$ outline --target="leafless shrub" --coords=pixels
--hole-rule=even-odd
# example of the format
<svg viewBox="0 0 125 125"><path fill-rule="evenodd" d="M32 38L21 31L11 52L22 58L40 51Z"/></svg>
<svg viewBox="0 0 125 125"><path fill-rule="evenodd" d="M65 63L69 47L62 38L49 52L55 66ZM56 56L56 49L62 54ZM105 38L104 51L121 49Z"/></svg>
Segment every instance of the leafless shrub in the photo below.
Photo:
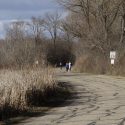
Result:
<svg viewBox="0 0 125 125"><path fill-rule="evenodd" d="M93 54L88 54L90 55L80 56L77 60L75 64L74 69L74 70L79 72L80 71L81 72L92 73L101 74L105 74L109 72L107 72L108 70L106 69L109 69L109 66L106 61L105 58L98 55L99 56L95 55L93 57Z"/></svg>

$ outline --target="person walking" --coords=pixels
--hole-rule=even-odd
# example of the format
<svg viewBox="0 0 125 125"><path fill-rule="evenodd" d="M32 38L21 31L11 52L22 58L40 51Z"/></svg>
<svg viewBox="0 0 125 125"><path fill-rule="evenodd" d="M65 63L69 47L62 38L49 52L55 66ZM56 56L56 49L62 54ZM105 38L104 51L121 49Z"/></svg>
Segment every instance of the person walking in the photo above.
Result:
<svg viewBox="0 0 125 125"><path fill-rule="evenodd" d="M60 62L60 65L59 63L60 66L61 71L62 69L62 62Z"/></svg>
<svg viewBox="0 0 125 125"><path fill-rule="evenodd" d="M69 67L69 63L66 63L66 70L68 73Z"/></svg>
<svg viewBox="0 0 125 125"><path fill-rule="evenodd" d="M70 72L71 70L71 62L68 63L69 69Z"/></svg>

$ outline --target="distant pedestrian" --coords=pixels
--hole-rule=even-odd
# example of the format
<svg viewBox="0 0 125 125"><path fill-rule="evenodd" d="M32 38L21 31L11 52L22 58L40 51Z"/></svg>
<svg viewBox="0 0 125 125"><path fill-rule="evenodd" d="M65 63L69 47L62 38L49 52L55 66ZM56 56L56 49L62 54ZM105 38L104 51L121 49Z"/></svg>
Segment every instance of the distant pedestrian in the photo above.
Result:
<svg viewBox="0 0 125 125"><path fill-rule="evenodd" d="M68 73L69 67L69 63L66 63L66 70Z"/></svg>
<svg viewBox="0 0 125 125"><path fill-rule="evenodd" d="M71 66L72 66L71 62L68 63L69 69L70 72L71 70Z"/></svg>
<svg viewBox="0 0 125 125"><path fill-rule="evenodd" d="M61 70L62 70L62 63L61 61L59 65Z"/></svg>

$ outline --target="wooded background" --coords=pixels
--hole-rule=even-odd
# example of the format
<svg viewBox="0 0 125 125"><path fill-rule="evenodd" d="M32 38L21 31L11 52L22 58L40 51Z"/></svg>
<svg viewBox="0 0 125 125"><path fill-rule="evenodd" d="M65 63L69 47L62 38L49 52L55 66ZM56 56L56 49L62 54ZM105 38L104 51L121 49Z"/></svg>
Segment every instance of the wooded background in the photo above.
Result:
<svg viewBox="0 0 125 125"><path fill-rule="evenodd" d="M74 65L75 71L86 72L99 73L103 74L108 73L125 74L125 63L124 65L125 59L125 0L64 0L58 0L59 6L66 10L66 17L62 16L59 12L51 13L46 13L44 17L32 17L31 21L27 22L23 21L16 21L5 27L6 34L5 39L0 42L1 49L0 50L0 67L4 67L15 66L22 67L26 65L34 65L34 63L37 59L39 61L39 65L43 66L48 65L58 66L61 61L64 66L66 62L71 61ZM110 51L113 50L117 52L117 57L115 61L115 65L112 67L110 63Z"/></svg>

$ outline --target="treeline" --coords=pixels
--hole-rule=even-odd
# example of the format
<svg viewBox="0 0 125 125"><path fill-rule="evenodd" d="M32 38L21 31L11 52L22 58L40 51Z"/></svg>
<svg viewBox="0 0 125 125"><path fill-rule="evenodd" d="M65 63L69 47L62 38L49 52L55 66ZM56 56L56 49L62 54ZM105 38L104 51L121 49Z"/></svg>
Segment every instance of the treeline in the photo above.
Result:
<svg viewBox="0 0 125 125"><path fill-rule="evenodd" d="M73 51L73 47L72 36L66 32L64 28L63 27L63 20L60 14L56 13L48 13L43 17L32 17L32 19L28 21L17 21L13 22L6 26L5 27L5 33L6 31L5 39L0 42L1 49L0 50L0 67L2 68L15 67L34 66L34 65L39 63L40 66L54 65L53 66L58 65L61 61L64 65L67 61L71 61L73 62L75 58Z"/></svg>
<svg viewBox="0 0 125 125"><path fill-rule="evenodd" d="M41 66L50 64L55 66L61 62L64 64L68 61L75 62L75 70L83 72L103 73L107 73L124 74L125 72L125 14L125 1L123 0L62 0L58 0L59 5L65 9L66 11L65 17L58 13L57 12L53 13L48 13L43 17L34 17L29 21L20 21L14 22L5 28L6 34L4 42L1 42L0 57L0 66L10 66L17 65L21 67L27 65L34 65L34 62L38 61ZM111 67L109 55L112 50L117 52L117 57L115 61L115 66Z"/></svg>
<svg viewBox="0 0 125 125"><path fill-rule="evenodd" d="M121 74L125 73L125 20L125 1L123 0L67 0L59 0L58 3L62 6L68 11L68 15L65 20L64 26L66 31L72 35L75 39L73 40L77 40L75 47L76 63L76 70L83 72L104 73L112 72L117 74ZM111 67L109 55L112 50L117 52L117 58L115 61L115 66Z"/></svg>

